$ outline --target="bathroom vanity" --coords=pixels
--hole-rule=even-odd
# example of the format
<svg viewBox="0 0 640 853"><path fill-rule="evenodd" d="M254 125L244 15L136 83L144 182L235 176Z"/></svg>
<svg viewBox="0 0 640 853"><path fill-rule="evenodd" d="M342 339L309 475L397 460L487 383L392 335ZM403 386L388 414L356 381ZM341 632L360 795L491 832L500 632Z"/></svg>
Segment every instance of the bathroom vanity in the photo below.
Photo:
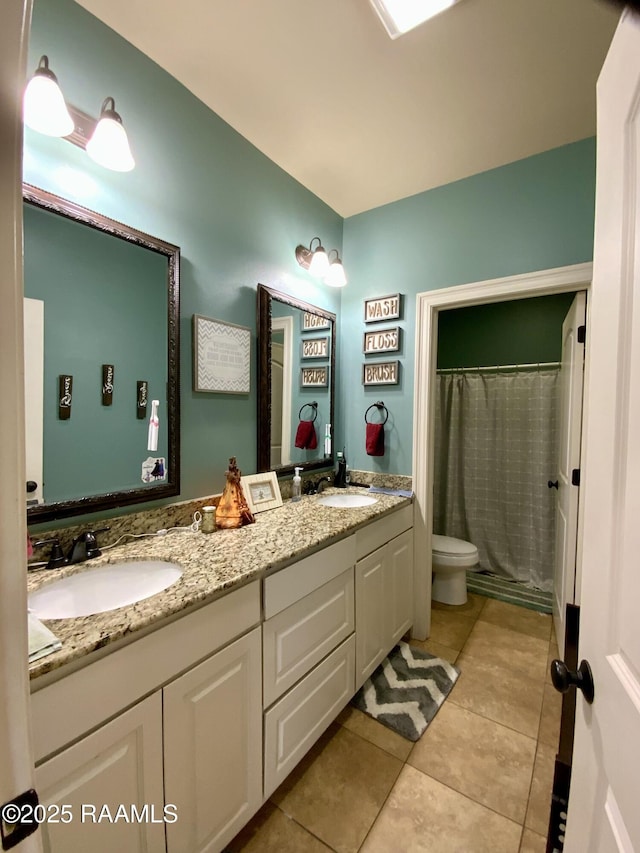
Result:
<svg viewBox="0 0 640 853"><path fill-rule="evenodd" d="M184 576L171 589L159 594L155 621L146 602L94 617L49 622L53 630L70 638L65 657L34 665L32 708L37 790L41 801L59 820L42 826L51 851L160 851L188 853L221 851L297 764L411 624L413 592L413 505L406 499L381 495L375 505L352 510L319 507L314 496L260 515L256 524L240 530L196 535L182 545L163 540L165 559L179 559L175 551L183 551ZM155 539L151 546L129 546L126 555L116 548L107 559L122 559L162 548ZM103 648L98 649L95 622L103 636ZM235 563L245 555L245 571ZM82 628L88 634L83 655Z"/></svg>

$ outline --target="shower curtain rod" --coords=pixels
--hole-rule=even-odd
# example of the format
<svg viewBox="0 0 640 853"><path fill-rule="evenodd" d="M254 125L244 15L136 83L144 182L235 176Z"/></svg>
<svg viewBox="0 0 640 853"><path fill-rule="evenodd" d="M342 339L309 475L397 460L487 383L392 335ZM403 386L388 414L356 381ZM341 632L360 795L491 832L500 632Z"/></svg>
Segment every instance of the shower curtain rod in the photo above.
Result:
<svg viewBox="0 0 640 853"><path fill-rule="evenodd" d="M522 364L500 365L472 367L442 368L436 370L436 374L455 373L468 373L491 372L497 372L503 370L534 370L542 368L552 368L561 366L561 362L554 362Z"/></svg>

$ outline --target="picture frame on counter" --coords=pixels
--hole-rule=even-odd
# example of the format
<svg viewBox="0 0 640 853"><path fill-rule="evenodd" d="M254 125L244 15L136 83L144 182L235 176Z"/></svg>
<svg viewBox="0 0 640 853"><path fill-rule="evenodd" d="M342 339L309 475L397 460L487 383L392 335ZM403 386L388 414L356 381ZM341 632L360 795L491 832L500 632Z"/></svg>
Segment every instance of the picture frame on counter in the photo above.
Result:
<svg viewBox="0 0 640 853"><path fill-rule="evenodd" d="M250 370L251 330L246 327L194 314L192 332L193 370L193 391L198 392L211 392L231 394L250 394Z"/></svg>
<svg viewBox="0 0 640 853"><path fill-rule="evenodd" d="M283 506L283 502L275 470L241 477L241 484L244 496L250 509L253 514Z"/></svg>
<svg viewBox="0 0 640 853"><path fill-rule="evenodd" d="M309 312L302 312L301 319L301 332L309 332L329 329L331 327L331 323L329 319L320 315Z"/></svg>
<svg viewBox="0 0 640 853"><path fill-rule="evenodd" d="M369 323L387 321L401 318L402 300L402 296L400 293L364 300L364 322Z"/></svg>
<svg viewBox="0 0 640 853"><path fill-rule="evenodd" d="M306 359L322 358L329 359L329 336L324 337L301 339L301 358Z"/></svg>
<svg viewBox="0 0 640 853"><path fill-rule="evenodd" d="M363 364L362 379L363 386L395 385L399 383L400 371L400 362L397 360L382 362L371 362Z"/></svg>
<svg viewBox="0 0 640 853"><path fill-rule="evenodd" d="M381 329L376 329L364 332L363 341L363 352L365 355L396 351L400 351L401 329L397 325L396 327Z"/></svg>
<svg viewBox="0 0 640 853"><path fill-rule="evenodd" d="M300 386L303 388L328 387L329 383L329 365L321 365L323 366L302 367L300 374Z"/></svg>

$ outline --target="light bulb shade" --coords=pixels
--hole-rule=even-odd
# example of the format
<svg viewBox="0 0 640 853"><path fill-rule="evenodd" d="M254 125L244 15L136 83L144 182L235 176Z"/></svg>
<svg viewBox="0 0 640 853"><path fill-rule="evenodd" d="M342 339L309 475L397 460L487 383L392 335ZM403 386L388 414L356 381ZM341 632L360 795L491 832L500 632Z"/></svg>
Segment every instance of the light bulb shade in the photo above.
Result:
<svg viewBox="0 0 640 853"><path fill-rule="evenodd" d="M136 165L130 149L127 135L119 115L114 109L115 105L112 98L107 98L103 104L99 120L91 137L86 145L86 151L93 160L104 167L113 170L123 172L132 170Z"/></svg>
<svg viewBox="0 0 640 853"><path fill-rule="evenodd" d="M313 252L309 267L309 272L316 277L322 278L327 275L329 268L329 263L327 253L321 245Z"/></svg>
<svg viewBox="0 0 640 853"><path fill-rule="evenodd" d="M49 69L47 56L43 56L37 69L25 90L23 101L23 111L24 123L33 130L49 136L58 137L66 136L72 133L74 129L74 122L70 115L56 77Z"/></svg>
<svg viewBox="0 0 640 853"><path fill-rule="evenodd" d="M338 258L331 263L327 274L324 280L326 285L333 287L343 287L347 284L347 280L343 265L340 259Z"/></svg>

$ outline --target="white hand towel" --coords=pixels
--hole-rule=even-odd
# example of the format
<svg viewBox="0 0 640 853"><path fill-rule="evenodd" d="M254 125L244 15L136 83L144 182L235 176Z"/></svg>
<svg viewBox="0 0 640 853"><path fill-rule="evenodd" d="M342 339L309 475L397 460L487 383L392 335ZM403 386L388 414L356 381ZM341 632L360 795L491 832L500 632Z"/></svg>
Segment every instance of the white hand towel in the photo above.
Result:
<svg viewBox="0 0 640 853"><path fill-rule="evenodd" d="M29 612L28 617L29 659L29 664L60 649L62 645L61 641L33 614Z"/></svg>

